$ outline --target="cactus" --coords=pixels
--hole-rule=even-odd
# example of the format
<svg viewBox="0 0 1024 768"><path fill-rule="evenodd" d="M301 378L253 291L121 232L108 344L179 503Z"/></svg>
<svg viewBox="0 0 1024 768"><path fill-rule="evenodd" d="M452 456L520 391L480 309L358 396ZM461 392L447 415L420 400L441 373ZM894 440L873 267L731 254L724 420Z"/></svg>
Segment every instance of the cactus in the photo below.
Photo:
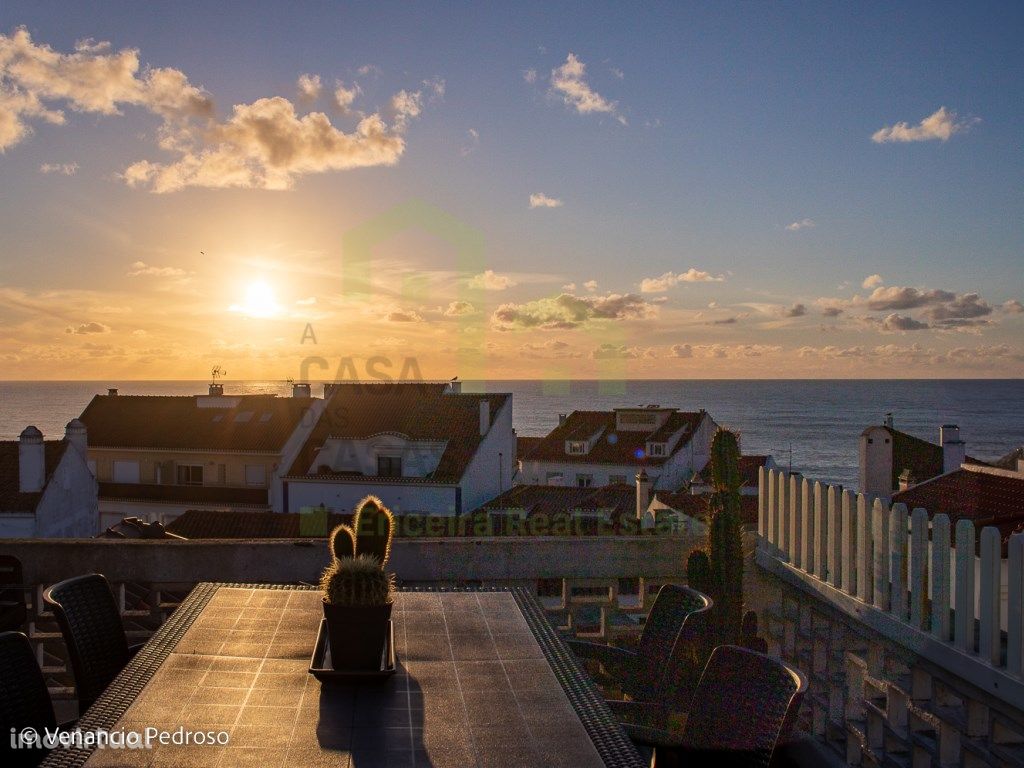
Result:
<svg viewBox="0 0 1024 768"><path fill-rule="evenodd" d="M342 524L334 528L329 537L331 553L335 561L345 558L350 558L355 556L356 550L356 540L354 532L350 526Z"/></svg>
<svg viewBox="0 0 1024 768"><path fill-rule="evenodd" d="M355 554L360 555L364 554L376 556L382 570L389 560L394 531L394 516L378 497L368 496L357 505L354 515L352 527L355 537Z"/></svg>
<svg viewBox="0 0 1024 768"><path fill-rule="evenodd" d="M394 576L384 571L379 560L373 555L366 554L353 557L336 558L323 572L320 584L325 602L333 605L350 607L387 605L393 601L394 585Z"/></svg>
<svg viewBox="0 0 1024 768"><path fill-rule="evenodd" d="M694 550L689 553L686 566L687 580L690 587L707 595L711 595L711 566L707 553L703 550Z"/></svg>
<svg viewBox="0 0 1024 768"><path fill-rule="evenodd" d="M714 491L709 501L711 521L709 537L711 576L711 595L715 604L717 634L721 643L735 643L741 635L743 588L743 561L740 504L739 448L735 433L720 428L714 436L711 450Z"/></svg>

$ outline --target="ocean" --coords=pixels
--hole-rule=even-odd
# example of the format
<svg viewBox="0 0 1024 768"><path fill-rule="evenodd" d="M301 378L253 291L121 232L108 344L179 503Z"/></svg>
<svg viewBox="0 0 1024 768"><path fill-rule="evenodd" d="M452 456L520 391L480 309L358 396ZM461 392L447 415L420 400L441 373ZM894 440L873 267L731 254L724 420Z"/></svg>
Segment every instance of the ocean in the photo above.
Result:
<svg viewBox="0 0 1024 768"><path fill-rule="evenodd" d="M882 423L886 413L892 411L897 428L937 443L940 424L958 423L969 455L983 459L995 459L1024 443L1024 380L965 380L747 381L741 380L597 382L593 381L518 381L465 382L464 389L510 392L514 394L514 425L521 436L545 435L557 422L558 414L580 409L595 410L654 403L689 410L706 409L719 424L739 430L744 453L771 453L780 466L801 470L807 477L857 487L858 436L866 426ZM200 381L73 382L0 382L0 439L15 439L26 425L34 424L48 437L62 437L65 423L81 413L93 395L106 392L108 386L117 386L121 394L180 395L205 393L207 384ZM224 381L225 393L290 393L290 384L278 381Z"/></svg>

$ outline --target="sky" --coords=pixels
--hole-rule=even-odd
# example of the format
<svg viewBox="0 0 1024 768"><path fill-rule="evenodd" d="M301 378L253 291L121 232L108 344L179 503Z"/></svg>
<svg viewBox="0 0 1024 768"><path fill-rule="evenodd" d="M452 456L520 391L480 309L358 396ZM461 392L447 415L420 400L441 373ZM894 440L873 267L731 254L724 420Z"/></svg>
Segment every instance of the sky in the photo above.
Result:
<svg viewBox="0 0 1024 768"><path fill-rule="evenodd" d="M1024 6L1018 3L546 4L252 3L230 8L185 2L155 6L4 1L0 13L0 379L197 379L219 364L231 379L430 378L870 378L1021 377L1024 373L1024 150Z"/></svg>

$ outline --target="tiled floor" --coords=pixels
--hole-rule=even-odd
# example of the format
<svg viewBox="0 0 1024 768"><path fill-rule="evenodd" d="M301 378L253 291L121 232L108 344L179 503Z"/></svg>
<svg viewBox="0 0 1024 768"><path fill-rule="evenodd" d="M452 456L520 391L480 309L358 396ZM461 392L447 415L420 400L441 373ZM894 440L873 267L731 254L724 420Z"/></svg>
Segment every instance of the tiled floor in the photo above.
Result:
<svg viewBox="0 0 1024 768"><path fill-rule="evenodd" d="M364 768L379 766L481 766L599 766L604 765L510 593L398 593L393 615L399 671L383 683L349 688L322 684L306 672L322 613L319 592L220 588L115 728L227 731L229 746L159 746L151 750L97 750L86 764L92 768L111 766L320 766Z"/></svg>

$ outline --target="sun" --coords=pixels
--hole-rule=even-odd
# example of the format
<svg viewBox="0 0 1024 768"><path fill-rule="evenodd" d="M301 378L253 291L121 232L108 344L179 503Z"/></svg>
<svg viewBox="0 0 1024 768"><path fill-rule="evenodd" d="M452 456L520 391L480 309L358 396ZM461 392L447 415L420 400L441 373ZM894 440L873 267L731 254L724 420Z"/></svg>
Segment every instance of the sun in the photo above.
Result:
<svg viewBox="0 0 1024 768"><path fill-rule="evenodd" d="M277 301L273 288L265 281L253 281L247 286L244 299L241 304L232 305L231 310L256 318L271 318L280 314L281 308Z"/></svg>

